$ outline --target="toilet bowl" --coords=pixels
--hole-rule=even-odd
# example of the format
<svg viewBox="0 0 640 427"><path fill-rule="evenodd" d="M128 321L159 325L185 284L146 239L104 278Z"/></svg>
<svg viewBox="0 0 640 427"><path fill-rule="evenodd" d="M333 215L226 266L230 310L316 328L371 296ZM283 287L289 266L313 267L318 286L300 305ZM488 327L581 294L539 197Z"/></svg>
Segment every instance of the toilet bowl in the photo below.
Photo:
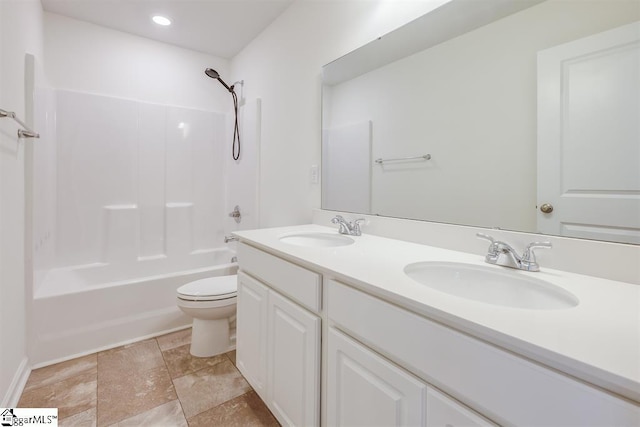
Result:
<svg viewBox="0 0 640 427"><path fill-rule="evenodd" d="M235 319L237 295L237 275L232 275L206 278L188 283L177 289L177 305L184 313L193 318L192 335L190 353L197 357L209 357L229 351L233 348L230 330L230 323Z"/></svg>

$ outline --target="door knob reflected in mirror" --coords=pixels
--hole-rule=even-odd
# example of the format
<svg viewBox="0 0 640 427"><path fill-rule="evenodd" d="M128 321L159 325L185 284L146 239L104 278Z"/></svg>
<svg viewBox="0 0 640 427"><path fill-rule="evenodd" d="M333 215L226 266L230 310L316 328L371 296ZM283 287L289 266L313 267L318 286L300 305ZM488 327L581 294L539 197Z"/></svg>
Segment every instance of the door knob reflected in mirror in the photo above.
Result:
<svg viewBox="0 0 640 427"><path fill-rule="evenodd" d="M542 212L547 214L552 212L554 208L553 207L551 204L545 203L540 206L540 209Z"/></svg>

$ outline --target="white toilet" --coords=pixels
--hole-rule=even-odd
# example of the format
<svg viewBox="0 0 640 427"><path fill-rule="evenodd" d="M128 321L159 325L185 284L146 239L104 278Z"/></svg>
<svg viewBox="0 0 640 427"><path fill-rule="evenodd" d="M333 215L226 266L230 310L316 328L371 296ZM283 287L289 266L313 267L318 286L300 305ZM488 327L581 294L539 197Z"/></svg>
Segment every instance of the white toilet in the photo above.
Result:
<svg viewBox="0 0 640 427"><path fill-rule="evenodd" d="M235 322L237 291L237 275L229 275L206 278L188 283L177 289L177 305L184 313L193 318L192 336L190 352L194 357L209 357L229 351L233 348L232 335L229 326Z"/></svg>

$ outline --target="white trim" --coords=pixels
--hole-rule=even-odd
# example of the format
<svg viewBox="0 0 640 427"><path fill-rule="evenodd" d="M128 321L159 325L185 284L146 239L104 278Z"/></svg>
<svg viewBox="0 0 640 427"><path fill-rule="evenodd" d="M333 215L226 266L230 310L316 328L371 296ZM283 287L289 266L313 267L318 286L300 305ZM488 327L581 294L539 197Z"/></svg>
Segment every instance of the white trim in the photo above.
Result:
<svg viewBox="0 0 640 427"><path fill-rule="evenodd" d="M29 365L29 359L25 356L22 360L7 391L0 404L0 407L9 408L17 406L18 402L23 391L32 369Z"/></svg>

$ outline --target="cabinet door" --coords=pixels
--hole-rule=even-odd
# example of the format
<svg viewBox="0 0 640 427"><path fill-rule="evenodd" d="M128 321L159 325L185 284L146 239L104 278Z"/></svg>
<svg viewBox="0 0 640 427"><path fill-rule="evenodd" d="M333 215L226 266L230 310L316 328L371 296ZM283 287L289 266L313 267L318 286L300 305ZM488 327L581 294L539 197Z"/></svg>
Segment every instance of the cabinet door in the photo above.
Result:
<svg viewBox="0 0 640 427"><path fill-rule="evenodd" d="M334 426L426 426L426 420L424 407L426 400L426 385L398 367L335 329L330 328L328 345L327 412L327 425Z"/></svg>
<svg viewBox="0 0 640 427"><path fill-rule="evenodd" d="M320 318L270 289L268 300L268 389L267 393L268 405L276 417L283 425L300 426L317 426L319 422L320 370Z"/></svg>
<svg viewBox="0 0 640 427"><path fill-rule="evenodd" d="M267 340L267 302L268 288L256 280L241 272L237 276L238 278L237 319L236 344L236 365L245 378L258 394L264 399L266 398Z"/></svg>
<svg viewBox="0 0 640 427"><path fill-rule="evenodd" d="M427 423L428 427L485 427L496 426L471 410L429 386L427 393Z"/></svg>

